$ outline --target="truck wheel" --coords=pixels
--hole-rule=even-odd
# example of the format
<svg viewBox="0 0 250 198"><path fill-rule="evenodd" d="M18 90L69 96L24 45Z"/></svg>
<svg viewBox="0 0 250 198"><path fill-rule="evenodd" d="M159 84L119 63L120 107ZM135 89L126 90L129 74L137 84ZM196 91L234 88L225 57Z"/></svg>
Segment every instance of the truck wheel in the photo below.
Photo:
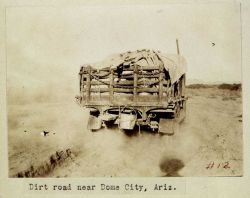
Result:
<svg viewBox="0 0 250 198"><path fill-rule="evenodd" d="M87 129L91 130L92 131L96 131L100 129L101 129L102 125L102 120L98 117L90 115L89 114L89 119L87 125Z"/></svg>
<svg viewBox="0 0 250 198"><path fill-rule="evenodd" d="M173 116L173 118L178 118L180 115L180 107L179 103L177 103Z"/></svg>
<svg viewBox="0 0 250 198"><path fill-rule="evenodd" d="M183 122L185 120L186 114L186 101L182 101L182 108L180 112L180 121L178 122Z"/></svg>

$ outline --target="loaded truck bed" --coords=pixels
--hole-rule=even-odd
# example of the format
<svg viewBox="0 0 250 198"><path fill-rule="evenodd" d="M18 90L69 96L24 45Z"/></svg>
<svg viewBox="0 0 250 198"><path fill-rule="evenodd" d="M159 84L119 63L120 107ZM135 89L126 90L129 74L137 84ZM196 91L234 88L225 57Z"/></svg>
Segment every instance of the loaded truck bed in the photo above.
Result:
<svg viewBox="0 0 250 198"><path fill-rule="evenodd" d="M133 130L135 126L145 127L155 132L173 134L172 130L168 129L172 122L178 117L181 112L185 110L186 103L185 90L185 81L186 63L184 58L179 55L167 55L151 50L145 50L130 51L113 56L100 63L92 64L87 64L81 67L79 74L80 84L80 95L76 97L80 105L90 109L90 115L88 123L88 128L93 131L100 129L102 127L117 124L120 129L125 130Z"/></svg>

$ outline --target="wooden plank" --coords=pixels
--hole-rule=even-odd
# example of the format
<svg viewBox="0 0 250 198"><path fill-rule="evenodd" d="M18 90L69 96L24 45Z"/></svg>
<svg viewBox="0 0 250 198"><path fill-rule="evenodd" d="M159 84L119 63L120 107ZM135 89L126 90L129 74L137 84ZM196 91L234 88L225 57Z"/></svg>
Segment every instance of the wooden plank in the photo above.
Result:
<svg viewBox="0 0 250 198"><path fill-rule="evenodd" d="M97 81L99 80L92 79L91 81L91 85L105 85L109 86L110 84L110 79L103 80ZM84 84L87 84L85 80Z"/></svg>
<svg viewBox="0 0 250 198"><path fill-rule="evenodd" d="M114 89L114 72L111 68L110 73L110 80L109 93L109 97L111 103L113 101Z"/></svg>
<svg viewBox="0 0 250 198"><path fill-rule="evenodd" d="M138 79L138 69L136 64L134 67L134 79L133 84L134 88L133 91L133 100L134 102L137 101L137 93Z"/></svg>
<svg viewBox="0 0 250 198"><path fill-rule="evenodd" d="M149 75L145 74L141 75L143 74L138 74L138 78L159 78L159 74L151 74ZM132 79L135 77L132 75L123 75L122 74L121 79Z"/></svg>
<svg viewBox="0 0 250 198"><path fill-rule="evenodd" d="M83 84L84 82L83 81L82 74L79 74L79 80L80 88L80 92L81 92L83 88Z"/></svg>
<svg viewBox="0 0 250 198"><path fill-rule="evenodd" d="M118 82L114 81L114 86L118 85L125 86L133 86L134 84L134 80L130 79L132 80L120 81ZM156 79L150 79L152 80L147 80L147 82L146 83L142 81L138 81L137 79L137 83L138 87L140 85L155 84L154 83L157 85L159 81L158 79L154 80ZM102 82L95 80L91 80L91 85L105 85L109 86L110 82L110 80L101 80ZM168 84L168 82L164 80L163 83L163 85L167 86ZM87 84L85 80L83 83L85 85ZM103 82L105 83L102 83Z"/></svg>
<svg viewBox="0 0 250 198"><path fill-rule="evenodd" d="M141 66L144 71L150 71L159 70L158 66ZM108 68L103 68L96 70L98 69L92 68L93 73L94 72L100 71L104 71L106 72L110 71L110 67L106 67ZM132 66L130 67L125 67L124 66L123 71L134 71L134 67ZM78 74L86 72L84 71L82 71Z"/></svg>
<svg viewBox="0 0 250 198"><path fill-rule="evenodd" d="M151 72L155 70L155 71L159 70L159 68L155 66L142 66L143 71L149 71ZM92 68L93 73L94 72L98 72L96 71L100 72L102 71L106 72L110 71L110 68L106 68L98 69L98 70L94 68ZM125 68L124 66L123 71L134 71L134 67ZM79 74L86 74L86 71L80 71Z"/></svg>
<svg viewBox="0 0 250 198"><path fill-rule="evenodd" d="M91 88L91 92L98 93L99 92L103 93L108 92L109 94L110 89L108 88ZM133 93L133 89L129 89L119 88L114 88L113 90L114 92L125 93ZM83 90L86 91L86 89Z"/></svg>
<svg viewBox="0 0 250 198"><path fill-rule="evenodd" d="M164 70L163 65L161 65L160 68L159 83L159 101L161 102L162 101L163 91L163 84L164 72L163 74Z"/></svg>
<svg viewBox="0 0 250 198"><path fill-rule="evenodd" d="M138 74L138 78L159 78L159 74L153 74L147 73L149 74ZM134 75L135 74L124 74L119 78L124 79L133 79ZM107 79L108 77L108 75L104 75L106 76L99 76L98 79ZM116 73L114 73L114 77L117 77ZM86 74L87 73L83 73L81 74ZM80 74L82 73L78 73Z"/></svg>
<svg viewBox="0 0 250 198"><path fill-rule="evenodd" d="M137 88L137 93L145 92L152 93L159 93L159 88L155 87L151 88L146 88L147 87L143 88ZM127 88L129 89L123 88L115 88L114 87L113 92L122 93L134 93L134 89L132 88ZM90 92L99 93L97 92L105 93L103 92L108 92L111 90L108 88L92 88L91 87ZM162 90L164 92L168 91L166 90L168 89L163 87ZM85 89L84 87L83 91L87 91L86 87Z"/></svg>
<svg viewBox="0 0 250 198"><path fill-rule="evenodd" d="M167 102L163 104L156 103L158 102L156 100L154 104L151 103L153 102L138 102L134 104L130 104L130 107L135 107L133 108L142 107L146 107L154 109L155 108L166 108L168 104ZM118 106L123 105L127 105L125 104L118 104L120 103L115 104L111 104L107 101L101 101L103 102L97 101L91 101L86 105L84 106L89 107L95 107L99 106L102 107L104 106L109 107L107 106L112 107L114 107L120 105Z"/></svg>
<svg viewBox="0 0 250 198"><path fill-rule="evenodd" d="M91 75L90 77L91 69L91 67L90 66L86 69L88 69L88 74L86 74L86 102L88 102L90 98L91 90L91 81L90 83L91 79Z"/></svg>

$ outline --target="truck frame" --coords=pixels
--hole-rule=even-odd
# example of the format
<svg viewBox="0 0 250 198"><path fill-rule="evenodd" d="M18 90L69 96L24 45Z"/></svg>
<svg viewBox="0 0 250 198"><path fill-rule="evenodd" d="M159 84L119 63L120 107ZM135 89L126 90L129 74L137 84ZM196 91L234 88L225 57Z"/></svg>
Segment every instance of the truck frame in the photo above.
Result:
<svg viewBox="0 0 250 198"><path fill-rule="evenodd" d="M144 49L131 52L130 51L116 55L106 61L100 63L82 66L79 73L80 85L80 95L76 97L79 104L84 107L88 108L90 112L87 128L93 132L103 127L108 127L117 124L120 130L133 130L137 126L140 132L141 127L148 129L150 131L171 135L175 133L175 125L185 118L186 104L185 90L186 74L186 62L184 58L179 55L178 40L177 45L178 53L175 55L165 55L158 51Z"/></svg>

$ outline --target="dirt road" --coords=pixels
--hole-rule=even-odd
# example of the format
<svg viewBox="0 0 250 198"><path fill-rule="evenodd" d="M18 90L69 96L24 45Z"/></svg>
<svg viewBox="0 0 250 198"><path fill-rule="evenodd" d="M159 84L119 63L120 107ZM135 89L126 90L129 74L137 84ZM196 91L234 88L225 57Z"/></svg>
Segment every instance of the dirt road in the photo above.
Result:
<svg viewBox="0 0 250 198"><path fill-rule="evenodd" d="M52 168L44 171L40 176L47 177L92 177L147 176L236 176L242 175L242 166L243 162L242 155L242 106L240 91L220 90L216 88L204 88L200 89L188 89L187 115L185 121L179 125L178 129L174 136L160 136L143 132L134 136L128 136L117 129L104 129L96 133L92 133L86 130L86 124L88 117L88 112L79 107L76 103L63 103L8 105L9 131L9 175L17 178L17 174L31 169L34 170L46 161L48 161L56 151L64 151L69 148L73 154L68 158L63 160ZM43 130L50 132L48 136L41 136Z"/></svg>

